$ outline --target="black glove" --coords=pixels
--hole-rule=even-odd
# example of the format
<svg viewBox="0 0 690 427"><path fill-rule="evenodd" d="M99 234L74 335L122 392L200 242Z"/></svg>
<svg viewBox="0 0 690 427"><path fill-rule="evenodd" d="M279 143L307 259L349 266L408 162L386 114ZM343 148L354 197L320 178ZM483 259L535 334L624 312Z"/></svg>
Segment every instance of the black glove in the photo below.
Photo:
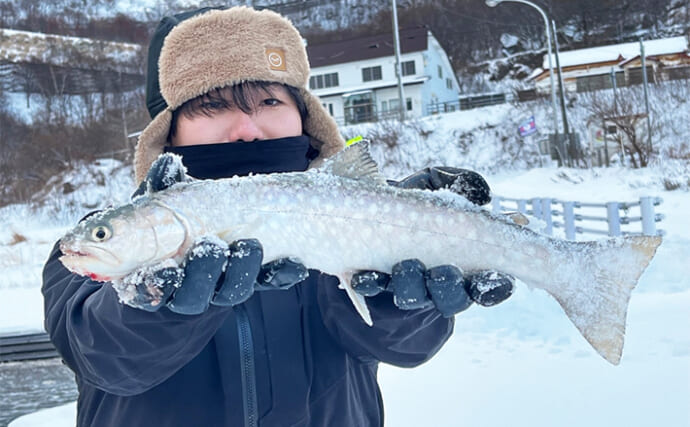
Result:
<svg viewBox="0 0 690 427"><path fill-rule="evenodd" d="M168 154L162 154L154 161L149 169L145 178L140 184L131 197L133 199L138 196L163 190L177 183L184 182L188 179L185 169L179 157Z"/></svg>
<svg viewBox="0 0 690 427"><path fill-rule="evenodd" d="M154 312L166 304L171 311L183 314L200 314L210 305L231 306L245 301L257 290L287 289L307 278L308 269L296 259L281 258L262 265L263 251L260 242L254 239L240 240L228 245L218 239L200 241L187 252L182 267L161 265L158 269L145 269L132 273L114 286L122 301L130 306ZM161 155L152 165L145 178L134 193L132 198L152 192L160 191L187 179L184 168L179 159L171 155Z"/></svg>
<svg viewBox="0 0 690 427"><path fill-rule="evenodd" d="M483 306L489 306L497 304L508 298L514 290L514 277L491 270L465 273L453 265L442 265L427 269L421 261L414 259L402 261L393 266L392 274L373 271L365 271L354 274L351 283L356 292L365 296L373 296L383 291L393 292L395 305L405 310L435 306L446 318L467 309L474 301ZM432 191L446 188L465 197L474 204L483 205L491 201L489 185L478 173L463 169L442 166L427 168L397 182L392 181L388 184L403 188L427 189Z"/></svg>
<svg viewBox="0 0 690 427"><path fill-rule="evenodd" d="M423 169L399 181L389 181L389 185L410 189L427 189L432 191L446 188L465 197L471 202L477 205L485 205L491 201L490 192L490 187L481 175L473 171L457 168L445 166L438 166Z"/></svg>
<svg viewBox="0 0 690 427"><path fill-rule="evenodd" d="M288 289L308 276L308 271L301 263L288 259L283 259L262 265L263 249L256 239L237 240L230 245L214 240L202 240L187 252L182 268L162 266L158 269L148 269L132 273L114 286L121 300L127 305L148 311L156 311L165 304L173 312L190 315L202 313L208 309L209 304L221 306L233 306L245 301L257 290Z"/></svg>
<svg viewBox="0 0 690 427"><path fill-rule="evenodd" d="M392 292L396 306L404 310L426 308L433 305L445 317L450 317L466 309L474 302L484 306L491 306L502 302L512 294L514 287L514 280L512 276L489 270L464 274L459 268L451 265L442 265L427 269L422 262L416 259L401 261L393 266L392 274L370 271L359 272L353 275L351 285L356 292L365 296L374 296L384 291Z"/></svg>

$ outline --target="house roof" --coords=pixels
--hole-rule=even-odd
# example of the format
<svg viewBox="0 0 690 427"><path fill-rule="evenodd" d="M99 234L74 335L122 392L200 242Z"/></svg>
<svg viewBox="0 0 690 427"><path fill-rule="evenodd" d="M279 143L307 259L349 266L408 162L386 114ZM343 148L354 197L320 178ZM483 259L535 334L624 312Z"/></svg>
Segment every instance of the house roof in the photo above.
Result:
<svg viewBox="0 0 690 427"><path fill-rule="evenodd" d="M640 46L639 42L626 43L590 48L559 52L559 57L561 68L581 65L612 62L620 62L640 55ZM646 56L652 56L665 55L684 52L688 52L688 40L683 36L671 38L643 41ZM548 70L548 54L544 56L542 69ZM555 58L552 58L555 67Z"/></svg>
<svg viewBox="0 0 690 427"><path fill-rule="evenodd" d="M311 68L345 63L394 55L394 42L392 33L381 34L355 38L333 42L306 46ZM424 27L415 27L400 30L400 37L401 53L407 53L427 50L428 41L428 30Z"/></svg>

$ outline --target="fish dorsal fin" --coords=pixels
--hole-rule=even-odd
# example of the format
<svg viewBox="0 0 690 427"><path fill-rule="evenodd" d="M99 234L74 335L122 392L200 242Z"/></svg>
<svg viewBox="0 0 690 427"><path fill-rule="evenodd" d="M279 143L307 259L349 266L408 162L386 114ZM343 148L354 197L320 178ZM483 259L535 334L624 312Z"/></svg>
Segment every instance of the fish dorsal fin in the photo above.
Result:
<svg viewBox="0 0 690 427"><path fill-rule="evenodd" d="M382 184L386 183L370 153L368 139L363 141L350 145L332 157L326 160L322 166L316 170L320 173L328 173L337 176L360 180L370 181Z"/></svg>

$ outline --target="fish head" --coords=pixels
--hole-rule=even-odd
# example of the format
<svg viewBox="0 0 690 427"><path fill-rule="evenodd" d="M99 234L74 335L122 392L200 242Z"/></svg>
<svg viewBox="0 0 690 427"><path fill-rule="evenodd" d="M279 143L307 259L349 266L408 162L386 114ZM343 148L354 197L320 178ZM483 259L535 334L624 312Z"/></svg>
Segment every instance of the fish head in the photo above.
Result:
<svg viewBox="0 0 690 427"><path fill-rule="evenodd" d="M166 259L176 257L185 245L187 233L185 225L173 211L157 205L139 203L108 209L90 216L81 222L61 239L60 248L63 255L59 260L71 271L98 281L109 281L119 279L144 266L157 264Z"/></svg>

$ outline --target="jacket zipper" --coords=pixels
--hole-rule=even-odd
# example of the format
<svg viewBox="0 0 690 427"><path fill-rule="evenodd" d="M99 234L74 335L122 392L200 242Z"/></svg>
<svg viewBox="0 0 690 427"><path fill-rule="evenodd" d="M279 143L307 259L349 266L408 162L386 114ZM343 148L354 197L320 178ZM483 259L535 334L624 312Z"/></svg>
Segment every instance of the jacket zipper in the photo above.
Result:
<svg viewBox="0 0 690 427"><path fill-rule="evenodd" d="M251 331L251 326L247 312L244 305L238 305L234 307L236 318L240 351L241 373L244 411L245 427L258 427L258 416L257 397L255 368L254 349Z"/></svg>

